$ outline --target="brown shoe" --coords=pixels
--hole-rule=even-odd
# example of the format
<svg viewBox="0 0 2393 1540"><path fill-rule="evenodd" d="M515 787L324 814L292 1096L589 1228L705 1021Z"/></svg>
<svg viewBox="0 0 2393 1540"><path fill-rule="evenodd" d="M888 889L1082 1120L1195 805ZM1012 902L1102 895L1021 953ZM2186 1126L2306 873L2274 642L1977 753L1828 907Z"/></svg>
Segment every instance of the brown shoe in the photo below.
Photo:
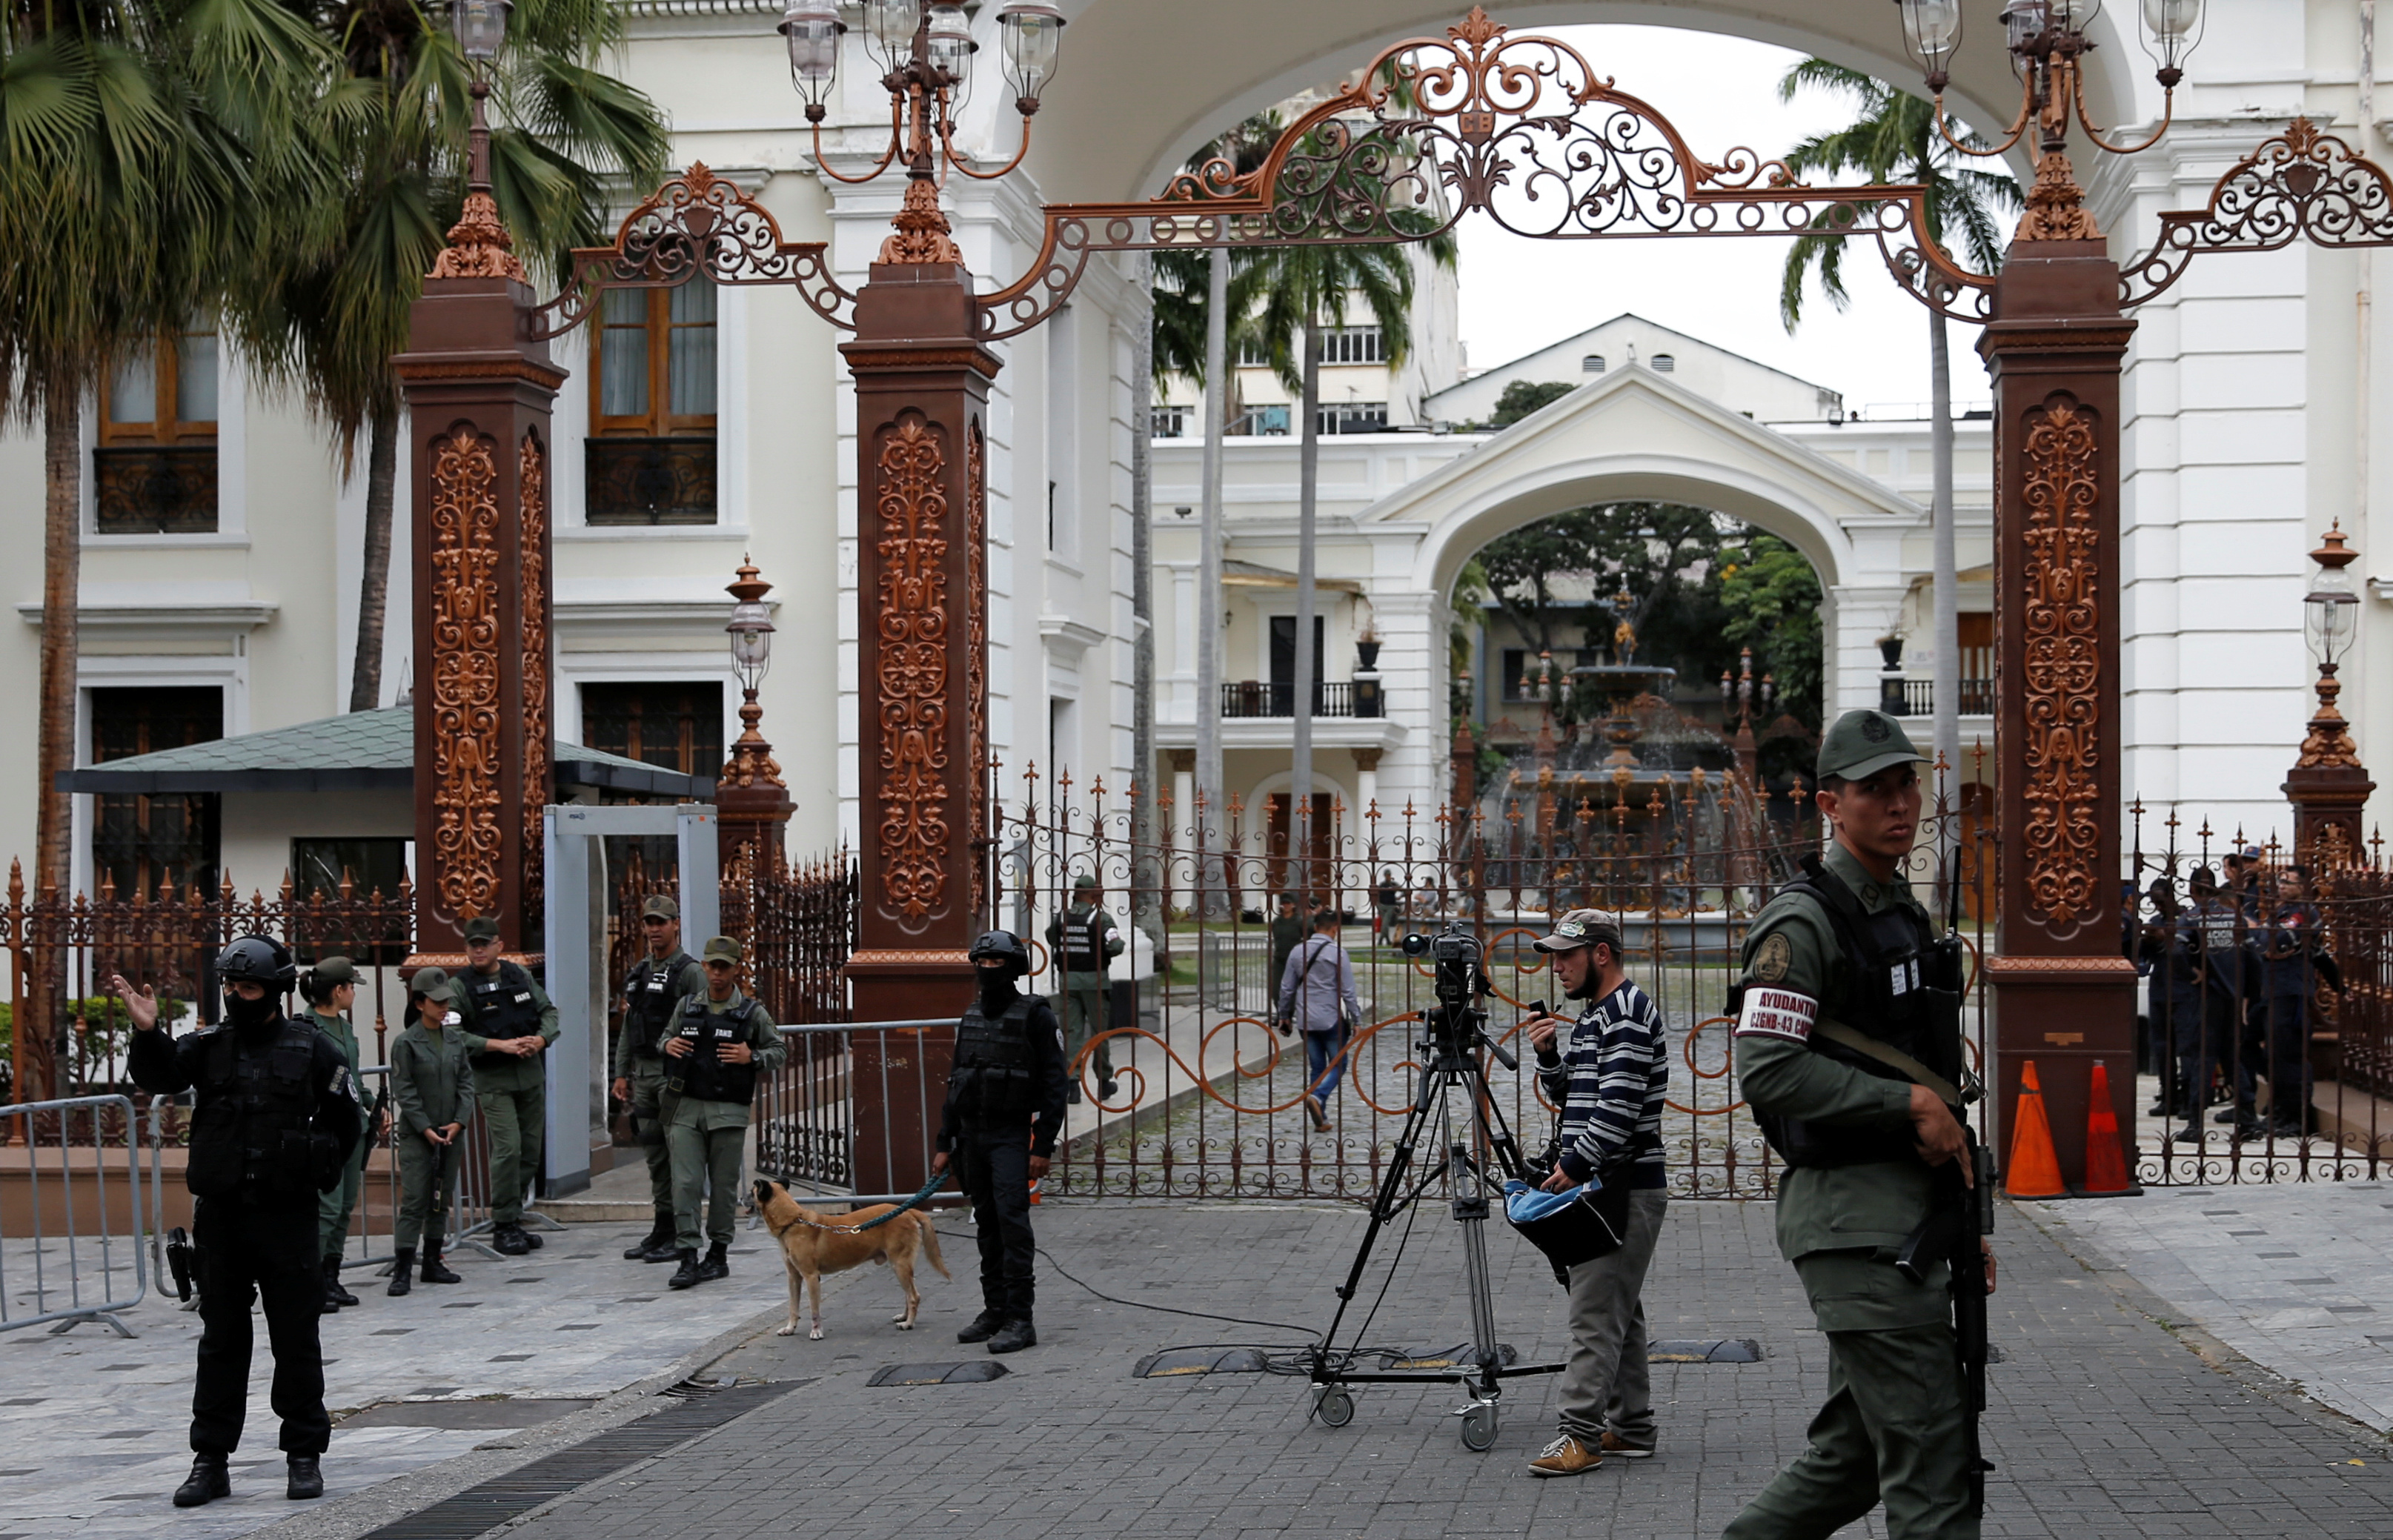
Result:
<svg viewBox="0 0 2393 1540"><path fill-rule="evenodd" d="M1602 1462L1602 1455L1573 1436L1565 1434L1558 1437L1529 1463L1528 1468L1532 1475L1542 1478L1573 1476L1600 1468Z"/></svg>
<svg viewBox="0 0 2393 1540"><path fill-rule="evenodd" d="M1655 1455L1655 1447L1649 1445L1634 1445L1623 1440L1615 1433L1608 1429L1602 1435L1600 1446L1601 1453L1632 1460L1651 1459Z"/></svg>
<svg viewBox="0 0 2393 1540"><path fill-rule="evenodd" d="M1304 1097L1302 1104L1316 1131L1327 1132L1332 1126L1327 1116L1323 1103L1317 1096L1309 1094Z"/></svg>

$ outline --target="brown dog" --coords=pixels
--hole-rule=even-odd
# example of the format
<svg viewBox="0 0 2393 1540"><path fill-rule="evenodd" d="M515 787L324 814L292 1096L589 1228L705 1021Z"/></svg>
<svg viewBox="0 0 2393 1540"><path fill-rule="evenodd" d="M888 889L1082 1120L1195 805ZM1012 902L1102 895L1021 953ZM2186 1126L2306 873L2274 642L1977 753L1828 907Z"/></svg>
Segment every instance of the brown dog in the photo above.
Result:
<svg viewBox="0 0 2393 1540"><path fill-rule="evenodd" d="M857 1227L891 1211L897 1206L883 1204L835 1216L804 1207L783 1186L767 1180L757 1180L753 1187L759 1211L782 1247L789 1286L789 1318L776 1335L791 1336L798 1330L801 1284L811 1291L812 1317L810 1339L822 1339L820 1282L822 1275L859 1266L869 1259L891 1267L906 1296L905 1311L892 1319L899 1330L912 1329L921 1302L912 1270L919 1252L945 1277L953 1280L942 1259L935 1232L926 1213L912 1210L873 1229L860 1230Z"/></svg>

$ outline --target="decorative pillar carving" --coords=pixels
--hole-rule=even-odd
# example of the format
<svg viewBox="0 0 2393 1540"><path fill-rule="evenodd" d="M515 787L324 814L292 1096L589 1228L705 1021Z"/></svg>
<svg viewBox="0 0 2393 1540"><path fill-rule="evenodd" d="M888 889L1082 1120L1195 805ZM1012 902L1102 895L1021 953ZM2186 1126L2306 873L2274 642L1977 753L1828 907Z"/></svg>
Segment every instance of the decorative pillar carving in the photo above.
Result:
<svg viewBox="0 0 2393 1540"><path fill-rule="evenodd" d="M1993 989L1993 1124L2006 1142L2025 1060L2035 1060L2064 1179L2080 1181L2092 1067L2104 1063L2120 1129L2135 1129L2134 966L2120 955L2119 390L2122 361L2135 324L2121 315L2117 268L2097 239L2017 240L1994 291L1993 315L1979 346L1994 383L1996 796L2001 833L1997 943L1984 971Z"/></svg>

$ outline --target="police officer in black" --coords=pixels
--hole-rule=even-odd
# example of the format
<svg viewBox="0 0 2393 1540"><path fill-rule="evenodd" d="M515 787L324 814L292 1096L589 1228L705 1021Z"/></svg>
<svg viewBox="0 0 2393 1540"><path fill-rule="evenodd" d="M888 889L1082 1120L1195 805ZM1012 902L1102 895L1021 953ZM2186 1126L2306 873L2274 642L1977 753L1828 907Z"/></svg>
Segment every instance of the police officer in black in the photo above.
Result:
<svg viewBox="0 0 2393 1540"><path fill-rule="evenodd" d="M985 1309L957 1336L960 1343L987 1342L990 1353L1009 1353L1035 1345L1033 1262L1035 1247L1029 1218L1029 1183L1045 1176L1066 1115L1067 1084L1061 1026L1045 1000L1022 995L1014 984L1030 971L1028 952L1017 935L994 930L977 939L969 955L978 971L978 994L961 1018L932 1172L937 1175L954 1165L960 1184L974 1203Z"/></svg>
<svg viewBox="0 0 2393 1540"><path fill-rule="evenodd" d="M293 1500L322 1495L320 1457L330 1442L318 1327L323 1291L319 1266L318 1194L338 1184L362 1124L354 1079L340 1045L282 1009L297 972L291 951L269 938L251 934L232 942L216 962L225 987L223 1024L177 1038L159 1030L155 995L111 977L134 1027L128 1064L135 1083L157 1096L196 1089L186 1181L195 1198L196 1270L203 1325L190 1442L196 1455L190 1476L173 1495L176 1507L196 1507L229 1494L228 1457L239 1445L245 1415L252 1346L251 1303L262 1300L275 1365L270 1395L288 1464L286 1495Z"/></svg>

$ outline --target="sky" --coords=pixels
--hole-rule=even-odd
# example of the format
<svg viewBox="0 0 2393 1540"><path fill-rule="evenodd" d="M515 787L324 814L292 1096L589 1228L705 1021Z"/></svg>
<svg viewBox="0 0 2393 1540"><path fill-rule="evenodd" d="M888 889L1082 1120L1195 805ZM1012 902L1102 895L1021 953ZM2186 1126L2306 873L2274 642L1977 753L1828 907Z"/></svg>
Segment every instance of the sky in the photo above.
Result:
<svg viewBox="0 0 2393 1540"><path fill-rule="evenodd" d="M1493 368L1628 310L1842 393L1850 409L1929 401L1928 312L1893 285L1872 241L1856 241L1844 264L1851 306L1839 313L1813 288L1798 333L1786 333L1776 305L1788 241L1774 238L1539 241L1515 236L1475 215L1459 226L1459 324L1471 369ZM1775 157L1805 136L1841 125L1851 111L1842 100L1811 91L1785 105L1777 99L1776 81L1800 55L1771 46L1707 33L1662 28L1589 26L1553 29L1618 88L1644 98L1670 118L1697 154L1714 162L1736 145ZM1982 402L1992 394L1972 351L1974 327L1950 328L1955 406Z"/></svg>

